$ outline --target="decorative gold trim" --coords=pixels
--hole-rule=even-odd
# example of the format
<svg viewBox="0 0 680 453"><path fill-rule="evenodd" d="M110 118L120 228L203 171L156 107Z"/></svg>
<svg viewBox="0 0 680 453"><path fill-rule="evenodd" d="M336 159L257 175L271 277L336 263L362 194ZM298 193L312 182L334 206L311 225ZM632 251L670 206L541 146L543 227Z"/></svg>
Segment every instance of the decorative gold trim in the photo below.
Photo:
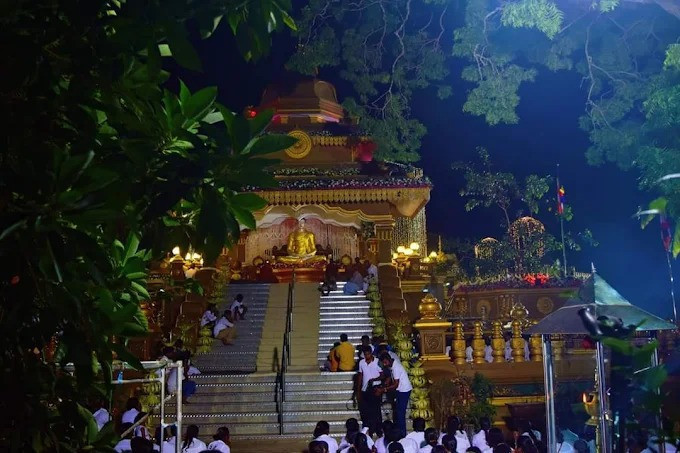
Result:
<svg viewBox="0 0 680 453"><path fill-rule="evenodd" d="M425 320L421 321L419 319L414 325L414 327L419 328L448 328L452 326L452 323L447 321L429 321Z"/></svg>
<svg viewBox="0 0 680 453"><path fill-rule="evenodd" d="M388 214L367 214L360 210L348 210L341 207L321 204L279 205L270 204L263 209L254 213L258 227L266 227L277 224L290 217L300 218L301 217L316 217L323 220L327 223L336 224L339 226L351 226L360 227L360 221L372 222L393 221L392 215ZM266 220L272 218L280 219L280 221Z"/></svg>
<svg viewBox="0 0 680 453"><path fill-rule="evenodd" d="M403 293L422 293L423 289L429 282L429 280L401 280L401 286Z"/></svg>
<svg viewBox="0 0 680 453"><path fill-rule="evenodd" d="M345 146L348 144L350 137L346 136L311 136L312 144L316 145L325 146ZM365 141L371 138L364 136L360 137L353 137L359 141Z"/></svg>
<svg viewBox="0 0 680 453"><path fill-rule="evenodd" d="M495 406L504 406L508 404L544 403L545 401L544 396L536 395L530 395L526 396L518 396L496 397L491 397L491 404Z"/></svg>
<svg viewBox="0 0 680 453"><path fill-rule="evenodd" d="M386 201L395 204L410 200L421 199L425 201L429 200L430 187L413 187L409 188L360 188L304 190L283 190L261 191L255 192L273 205L292 204L296 205L305 204L339 203L377 202Z"/></svg>
<svg viewBox="0 0 680 453"><path fill-rule="evenodd" d="M298 139L297 143L290 147L285 150L286 154L290 157L296 159L301 159L307 156L311 152L312 146L312 142L310 136L302 130L293 130L288 133L288 135L294 138Z"/></svg>

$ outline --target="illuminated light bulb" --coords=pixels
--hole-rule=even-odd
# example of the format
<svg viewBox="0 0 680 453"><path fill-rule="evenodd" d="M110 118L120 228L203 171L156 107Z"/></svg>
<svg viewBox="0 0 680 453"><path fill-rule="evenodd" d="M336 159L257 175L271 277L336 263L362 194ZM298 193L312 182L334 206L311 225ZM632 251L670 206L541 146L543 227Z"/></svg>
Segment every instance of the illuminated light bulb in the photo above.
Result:
<svg viewBox="0 0 680 453"><path fill-rule="evenodd" d="M399 254L397 253L393 253L392 255L392 259L395 260L398 258Z"/></svg>
<svg viewBox="0 0 680 453"><path fill-rule="evenodd" d="M203 266L204 262L203 258L201 258L200 261L200 265Z"/></svg>
<svg viewBox="0 0 680 453"><path fill-rule="evenodd" d="M191 253L187 253L185 256L185 260L187 261L191 260Z"/></svg>
<svg viewBox="0 0 680 453"><path fill-rule="evenodd" d="M201 255L195 252L194 252L192 256L193 261L194 260L198 260L201 259Z"/></svg>
<svg viewBox="0 0 680 453"><path fill-rule="evenodd" d="M433 259L436 258L437 258L437 253L434 251L433 251L429 254L429 258Z"/></svg>
<svg viewBox="0 0 680 453"><path fill-rule="evenodd" d="M425 257L424 259L423 257L423 261L424 263L428 263L430 262L430 258L429 257Z"/></svg>
<svg viewBox="0 0 680 453"><path fill-rule="evenodd" d="M410 248L406 248L404 251L404 253L406 256L410 256L414 254L414 250Z"/></svg>
<svg viewBox="0 0 680 453"><path fill-rule="evenodd" d="M412 242L409 247L410 248L414 251L415 251L419 250L420 246L417 242Z"/></svg>
<svg viewBox="0 0 680 453"><path fill-rule="evenodd" d="M406 247L405 247L401 245L399 247L398 245L397 251L400 255L401 254L405 253Z"/></svg>
<svg viewBox="0 0 680 453"><path fill-rule="evenodd" d="M175 246L172 250L173 255L178 256L179 256L181 252L179 246Z"/></svg>

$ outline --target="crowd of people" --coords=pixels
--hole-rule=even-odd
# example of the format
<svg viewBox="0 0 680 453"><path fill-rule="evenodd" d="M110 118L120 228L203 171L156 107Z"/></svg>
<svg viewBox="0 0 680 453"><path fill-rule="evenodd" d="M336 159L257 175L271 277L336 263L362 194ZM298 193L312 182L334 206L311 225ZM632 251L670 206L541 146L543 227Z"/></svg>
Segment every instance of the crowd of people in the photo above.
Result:
<svg viewBox="0 0 680 453"><path fill-rule="evenodd" d="M186 429L184 435L178 439L176 425L168 425L162 430L159 425L153 432L148 428L148 414L142 411L140 401L136 397L132 397L127 400L125 409L119 420L119 431L121 439L113 449L118 453L150 453L154 452L167 453L175 453L179 441L182 453L196 453L211 452L230 453L230 436L228 427L220 427L212 437L213 441L208 444L199 439L199 428L195 425L189 425ZM109 413L103 404L97 404L97 409L92 413L100 430L108 423L112 421Z"/></svg>
<svg viewBox="0 0 680 453"><path fill-rule="evenodd" d="M343 288L343 294L348 295L357 295L361 291L366 292L371 281L377 281L378 277L378 269L376 265L367 260L363 261L357 257L353 265L346 267L345 272L349 278ZM337 290L337 286L338 276L340 268L337 263L331 260L327 265L324 274L324 279L319 288L320 292L325 296L329 295L331 291Z"/></svg>
<svg viewBox="0 0 680 453"><path fill-rule="evenodd" d="M215 304L210 304L202 315L200 323L201 327L207 327L212 329L213 337L220 340L225 345L233 345L233 342L237 335L236 323L245 319L248 308L243 302L244 298L242 294L237 294L229 307L220 314Z"/></svg>
<svg viewBox="0 0 680 453"><path fill-rule="evenodd" d="M440 431L434 428L426 428L426 421L421 418L414 418L411 431L407 433L399 426L400 422L383 421L377 429L373 431L373 427L364 425L362 429L357 419L351 418L346 421L346 433L341 437L339 443L330 433L330 425L325 421L318 422L313 434L314 440L308 444L307 453L542 453L547 451L541 432L528 423L521 429L513 430L511 438L506 438L501 429L493 426L490 420L485 417L479 420L480 429L473 436L468 436L459 417L452 416L447 419L446 430ZM562 453L595 453L594 439L581 439L569 430L559 430L558 435L557 452ZM653 450L645 450L644 453L651 453Z"/></svg>

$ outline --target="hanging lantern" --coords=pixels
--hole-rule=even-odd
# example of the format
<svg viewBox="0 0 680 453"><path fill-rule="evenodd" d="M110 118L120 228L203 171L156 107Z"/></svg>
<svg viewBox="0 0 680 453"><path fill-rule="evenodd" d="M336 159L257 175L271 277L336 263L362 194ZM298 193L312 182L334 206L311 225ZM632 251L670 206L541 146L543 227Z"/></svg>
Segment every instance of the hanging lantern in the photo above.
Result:
<svg viewBox="0 0 680 453"><path fill-rule="evenodd" d="M378 148L374 141L363 141L358 144L357 150L357 159L361 162L372 162L373 158L374 151Z"/></svg>

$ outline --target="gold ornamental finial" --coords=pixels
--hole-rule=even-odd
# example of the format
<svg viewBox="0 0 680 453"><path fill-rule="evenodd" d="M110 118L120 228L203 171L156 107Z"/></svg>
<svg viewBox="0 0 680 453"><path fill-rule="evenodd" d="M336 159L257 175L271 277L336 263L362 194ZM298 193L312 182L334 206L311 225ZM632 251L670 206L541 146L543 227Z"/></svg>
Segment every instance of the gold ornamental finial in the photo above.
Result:
<svg viewBox="0 0 680 453"><path fill-rule="evenodd" d="M427 293L421 300L418 308L422 320L436 320L441 319L440 315L442 308L436 297L434 297L431 293Z"/></svg>

